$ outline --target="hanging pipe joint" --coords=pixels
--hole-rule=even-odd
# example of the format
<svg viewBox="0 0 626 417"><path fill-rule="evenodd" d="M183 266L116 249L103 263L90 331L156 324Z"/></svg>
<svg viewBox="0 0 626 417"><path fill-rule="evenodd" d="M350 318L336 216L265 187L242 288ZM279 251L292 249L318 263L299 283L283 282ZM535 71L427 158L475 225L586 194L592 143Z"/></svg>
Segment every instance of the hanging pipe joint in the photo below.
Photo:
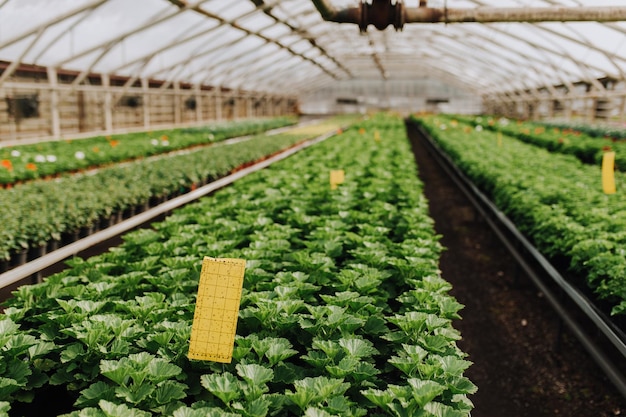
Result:
<svg viewBox="0 0 626 417"><path fill-rule="evenodd" d="M377 29L382 31L392 24L396 31L401 31L406 20L405 15L405 10L403 2L399 0L392 4L391 0L373 0L371 4L364 2L361 3L361 21L359 25L361 32L366 32L368 26L371 24Z"/></svg>
<svg viewBox="0 0 626 417"><path fill-rule="evenodd" d="M396 0L393 4L391 0L372 0L371 4L364 0L360 2L358 6L338 10L326 0L314 0L312 1L324 20L339 23L353 23L358 25L361 32L366 32L369 25L373 25L379 30L383 30L391 25L398 31L402 29L406 20L405 8L402 0Z"/></svg>

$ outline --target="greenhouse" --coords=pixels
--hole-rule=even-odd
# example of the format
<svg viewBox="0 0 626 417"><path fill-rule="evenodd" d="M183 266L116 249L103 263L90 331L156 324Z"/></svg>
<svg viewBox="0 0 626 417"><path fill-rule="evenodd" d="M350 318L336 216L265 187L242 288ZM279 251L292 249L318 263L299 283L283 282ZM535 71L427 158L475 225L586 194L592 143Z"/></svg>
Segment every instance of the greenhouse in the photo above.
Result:
<svg viewBox="0 0 626 417"><path fill-rule="evenodd" d="M475 417L620 416L626 409L626 0L555 0L0 0L0 417L302 416L307 417Z"/></svg>

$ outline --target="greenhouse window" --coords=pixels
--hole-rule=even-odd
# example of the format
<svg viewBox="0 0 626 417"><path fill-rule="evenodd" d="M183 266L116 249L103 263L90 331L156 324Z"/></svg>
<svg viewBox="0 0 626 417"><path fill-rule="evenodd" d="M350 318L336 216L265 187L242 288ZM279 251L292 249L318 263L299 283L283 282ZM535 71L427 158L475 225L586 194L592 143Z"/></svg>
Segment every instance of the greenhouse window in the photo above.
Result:
<svg viewBox="0 0 626 417"><path fill-rule="evenodd" d="M37 94L30 94L28 95L18 95L14 97L6 97L5 99L7 103L7 110L10 116L11 116L18 120L26 118L35 118L39 117L39 99Z"/></svg>

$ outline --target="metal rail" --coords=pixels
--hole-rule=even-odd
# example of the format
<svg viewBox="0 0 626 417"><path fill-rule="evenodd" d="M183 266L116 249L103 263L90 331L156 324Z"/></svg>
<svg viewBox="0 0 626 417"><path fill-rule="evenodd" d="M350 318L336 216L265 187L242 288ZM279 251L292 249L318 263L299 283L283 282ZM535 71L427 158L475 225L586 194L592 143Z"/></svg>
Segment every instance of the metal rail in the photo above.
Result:
<svg viewBox="0 0 626 417"><path fill-rule="evenodd" d="M142 225L160 216L218 190L252 173L263 169L300 151L323 141L333 136L336 132L331 132L303 142L274 156L215 181L183 195L172 199L121 222L63 247L25 264L10 270L0 275L0 289L21 281L37 276L42 271L69 258Z"/></svg>
<svg viewBox="0 0 626 417"><path fill-rule="evenodd" d="M594 325L616 349L626 359L626 335L616 326L583 294L568 282L563 277L537 249L527 240L510 219L495 206L465 175L445 152L437 145L426 131L417 124L409 123L408 127L413 128L426 145L436 161L462 191L516 260L520 266L542 293L556 312L622 395L626 398L626 378L603 350L592 340L579 322L570 313L567 306L559 298L558 294L549 287L550 283L555 284Z"/></svg>
<svg viewBox="0 0 626 417"><path fill-rule="evenodd" d="M403 1L379 0L374 0L370 3L360 1L358 5L339 9L334 7L329 0L311 0L324 20L339 23L348 23L357 24L363 33L370 24L383 31L388 25L393 25L396 30L401 30L405 24L416 23L464 23L527 22L531 23L546 22L590 21L599 22L616 22L626 20L626 7L604 6L572 7L523 7L483 7L467 8L427 7L427 1L420 1L419 7L405 7Z"/></svg>

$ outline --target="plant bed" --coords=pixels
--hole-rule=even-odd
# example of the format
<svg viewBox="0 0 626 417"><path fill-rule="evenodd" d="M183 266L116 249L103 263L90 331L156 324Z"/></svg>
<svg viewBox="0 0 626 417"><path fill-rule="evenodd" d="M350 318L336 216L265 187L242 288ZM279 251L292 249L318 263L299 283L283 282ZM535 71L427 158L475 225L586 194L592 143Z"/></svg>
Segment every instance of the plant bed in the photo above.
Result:
<svg viewBox="0 0 626 417"><path fill-rule="evenodd" d="M39 178L52 179L64 173L78 173L90 168L106 166L112 163L131 160L201 145L211 144L233 137L256 134L275 128L288 126L296 123L296 119L291 117L277 117L279 118L255 119L216 123L200 127L97 137L77 140L63 140L26 145L9 146L0 148L0 185L11 187L24 181Z"/></svg>
<svg viewBox="0 0 626 417"><path fill-rule="evenodd" d="M424 183L431 214L435 220L435 228L446 248L441 257L440 265L443 277L453 285L452 293L464 306L462 320L456 324L464 338L458 343L473 363L465 375L481 388L472 398L475 406L471 417L528 417L581 416L612 417L626 414L626 401L618 392L572 333L556 319L554 310L545 297L519 268L517 261L476 211L474 206L431 155L425 143L413 135L420 177Z"/></svg>
<svg viewBox="0 0 626 417"><path fill-rule="evenodd" d="M585 165L573 156L552 153L505 136L498 137L496 132L469 130L462 124L443 123L432 117L416 119L430 134L474 183L491 198L494 202L547 258L568 259L569 270L576 275L584 277L588 288L595 293L596 297L609 303L611 307L607 312L614 315L626 313L626 284L624 280L626 268L626 258L623 251L626 246L626 204L621 197L623 192L613 195L603 194L601 186L601 175L599 167ZM620 172L616 174L618 183L625 183L626 177Z"/></svg>
<svg viewBox="0 0 626 417"><path fill-rule="evenodd" d="M68 270L48 278L43 284L20 288L8 303L3 323L7 335L28 336L20 353L1 349L2 363L19 362L34 372L13 384L19 386L4 399L15 403L49 384L64 386L78 397L70 416L237 416L468 416L473 406L467 396L477 389L463 374L470 364L456 344L461 335L451 326L462 306L449 295L451 286L441 278L438 264L442 248L434 231L401 120L387 116L379 116L347 132L245 178L211 196L176 211L164 221L126 235L122 245L89 260L73 259ZM204 256L246 258L247 266L232 364L191 361L186 357L201 263ZM330 169L345 169L347 181L332 191L328 179ZM0 376L12 378L8 368ZM373 140L378 129L382 142Z"/></svg>
<svg viewBox="0 0 626 417"><path fill-rule="evenodd" d="M552 152L573 155L586 164L600 165L605 151L609 149L616 151L615 165L621 172L626 172L626 142L617 141L611 138L603 137L595 137L578 130L567 128L551 127L541 123L516 121L503 118L499 119L488 117L473 117L445 115L444 119L451 123L455 120L470 124L481 129L487 129L505 134L530 144L544 148Z"/></svg>
<svg viewBox="0 0 626 417"><path fill-rule="evenodd" d="M116 212L121 213L122 218L128 218L135 214L137 207L154 195L172 198L189 191L193 184L207 179L214 180L226 175L232 170L246 163L251 163L269 153L273 154L307 138L299 135L280 134L272 136L259 136L248 141L221 147L211 147L163 159L137 161L129 165L105 168L91 175L67 176L51 182L38 181L7 189L0 189L0 221L4 227L0 232L5 237L0 243L0 250L13 253L22 247L43 244L64 234L66 244L75 241L68 233L94 224Z"/></svg>

